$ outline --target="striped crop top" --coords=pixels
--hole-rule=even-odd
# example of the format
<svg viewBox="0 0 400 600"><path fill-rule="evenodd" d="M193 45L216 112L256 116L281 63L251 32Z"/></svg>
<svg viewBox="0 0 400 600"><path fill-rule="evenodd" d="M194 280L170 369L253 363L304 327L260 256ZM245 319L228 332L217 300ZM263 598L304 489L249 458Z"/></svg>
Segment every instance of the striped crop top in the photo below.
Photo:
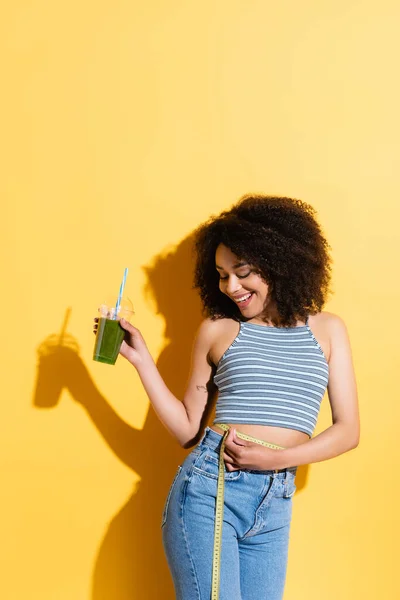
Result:
<svg viewBox="0 0 400 600"><path fill-rule="evenodd" d="M223 423L239 423L267 425L287 428L305 432L311 437L315 428L321 402L328 384L329 367L320 345L309 327L307 318L305 326L286 328L280 328L255 324L241 321L238 335L219 361L214 379L219 391L214 424Z"/></svg>

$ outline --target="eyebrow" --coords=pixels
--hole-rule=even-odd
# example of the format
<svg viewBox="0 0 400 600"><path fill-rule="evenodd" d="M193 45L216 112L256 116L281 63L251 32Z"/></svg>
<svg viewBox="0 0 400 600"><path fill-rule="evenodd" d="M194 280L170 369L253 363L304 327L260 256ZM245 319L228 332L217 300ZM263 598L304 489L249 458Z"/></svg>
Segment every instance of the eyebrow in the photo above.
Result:
<svg viewBox="0 0 400 600"><path fill-rule="evenodd" d="M240 262L234 265L233 266L234 269L244 266L248 265L248 263L246 262ZM217 265L216 264L216 269L220 270L224 270L224 268Z"/></svg>

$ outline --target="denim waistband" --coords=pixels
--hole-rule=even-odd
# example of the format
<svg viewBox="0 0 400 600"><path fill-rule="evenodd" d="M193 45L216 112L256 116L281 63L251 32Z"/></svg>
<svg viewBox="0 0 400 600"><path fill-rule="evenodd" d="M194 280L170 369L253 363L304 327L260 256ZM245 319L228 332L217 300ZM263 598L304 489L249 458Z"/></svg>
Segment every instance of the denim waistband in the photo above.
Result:
<svg viewBox="0 0 400 600"><path fill-rule="evenodd" d="M219 450L223 438L223 434L218 433L209 427L206 427L204 434L199 443L199 445L206 446L215 451ZM259 470L255 471L246 469L246 471L257 473L270 474L274 474L279 475L280 472L284 474L288 472L293 473L291 474L296 475L297 470L297 466L282 469L277 473L273 470Z"/></svg>

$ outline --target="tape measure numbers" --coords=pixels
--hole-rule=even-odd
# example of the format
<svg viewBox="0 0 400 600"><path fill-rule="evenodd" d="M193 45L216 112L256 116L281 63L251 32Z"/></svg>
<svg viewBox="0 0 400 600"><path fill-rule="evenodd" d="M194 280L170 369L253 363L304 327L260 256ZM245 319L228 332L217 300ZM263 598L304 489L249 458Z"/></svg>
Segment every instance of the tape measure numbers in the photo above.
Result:
<svg viewBox="0 0 400 600"><path fill-rule="evenodd" d="M220 448L218 477L217 484L217 491L215 515L214 537L212 577L211 600L219 600L220 575L221 549L224 506L224 479L225 467L223 455L224 455L225 441L230 428L227 424L222 424L218 423L217 426L225 431ZM284 449L284 447L260 440L252 436L236 432L237 437L273 449Z"/></svg>

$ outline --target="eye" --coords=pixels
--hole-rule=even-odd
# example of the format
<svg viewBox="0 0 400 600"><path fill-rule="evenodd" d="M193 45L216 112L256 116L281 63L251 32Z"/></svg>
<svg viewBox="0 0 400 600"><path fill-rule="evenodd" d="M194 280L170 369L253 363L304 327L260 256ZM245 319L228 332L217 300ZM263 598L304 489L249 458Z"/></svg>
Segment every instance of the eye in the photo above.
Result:
<svg viewBox="0 0 400 600"><path fill-rule="evenodd" d="M248 277L251 273L251 271L246 274L244 275L238 275L236 276L240 279L244 279ZM228 276L224 277L220 276L220 280L227 280L229 278Z"/></svg>

